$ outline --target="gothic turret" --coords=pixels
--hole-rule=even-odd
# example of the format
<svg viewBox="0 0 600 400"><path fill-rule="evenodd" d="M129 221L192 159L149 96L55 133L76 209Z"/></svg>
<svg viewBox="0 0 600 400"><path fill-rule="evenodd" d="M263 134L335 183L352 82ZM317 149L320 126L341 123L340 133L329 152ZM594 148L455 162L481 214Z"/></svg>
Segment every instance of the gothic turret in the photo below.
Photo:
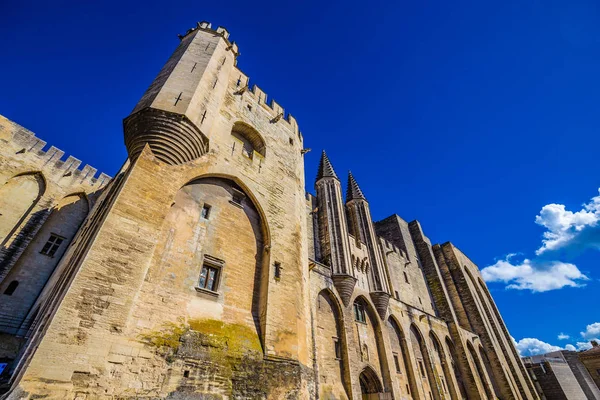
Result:
<svg viewBox="0 0 600 400"><path fill-rule="evenodd" d="M321 261L331 268L333 282L343 301L347 304L352 295L356 281L353 272L350 257L350 248L346 218L344 208L340 182L324 150L323 151L315 184L318 205L319 239L321 246Z"/></svg>
<svg viewBox="0 0 600 400"><path fill-rule="evenodd" d="M381 317L384 318L386 312L388 307L390 295L390 289L384 263L383 256L379 247L373 223L371 218L369 205L362 191L358 185L351 172L348 173L348 180L346 202L346 208L350 229L350 233L359 241L366 244L368 250L370 265L372 266L370 270L370 295Z"/></svg>

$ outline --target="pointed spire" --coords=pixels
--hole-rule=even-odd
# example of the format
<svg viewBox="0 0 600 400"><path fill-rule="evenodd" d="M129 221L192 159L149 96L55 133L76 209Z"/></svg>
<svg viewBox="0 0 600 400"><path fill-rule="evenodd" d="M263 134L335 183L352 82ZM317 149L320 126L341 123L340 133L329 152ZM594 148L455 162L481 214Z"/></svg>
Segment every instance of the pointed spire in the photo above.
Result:
<svg viewBox="0 0 600 400"><path fill-rule="evenodd" d="M316 181L318 181L323 178L326 177L333 177L337 179L339 179L338 178L326 154L324 150L323 150L318 170Z"/></svg>
<svg viewBox="0 0 600 400"><path fill-rule="evenodd" d="M364 195L353 176L351 172L349 170L346 198L346 202L357 199L361 199L366 200L365 196Z"/></svg>

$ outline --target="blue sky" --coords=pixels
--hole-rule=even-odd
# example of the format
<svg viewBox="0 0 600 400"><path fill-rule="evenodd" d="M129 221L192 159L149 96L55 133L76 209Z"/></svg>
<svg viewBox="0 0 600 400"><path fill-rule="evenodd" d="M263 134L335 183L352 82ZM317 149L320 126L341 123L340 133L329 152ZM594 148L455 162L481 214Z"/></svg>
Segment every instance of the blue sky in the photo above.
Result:
<svg viewBox="0 0 600 400"><path fill-rule="evenodd" d="M600 207L593 200L600 186L597 137L600 88L600 5L592 1L433 1L421 2L353 1L251 2L234 0L229 2L13 2L4 6L0 18L0 88L0 113L36 132L39 137L107 173L113 175L125 158L121 121L127 116L179 41L176 36L203 19L228 28L241 50L239 65L255 83L298 119L307 146L314 150L306 155L307 188L311 191L321 148L325 148L339 175L350 168L370 202L375 220L397 213L407 220L419 219L432 242L452 241L483 269L489 285L512 335L519 341L523 353L573 345L600 334L597 304L600 274L598 258ZM560 332L571 338L558 339Z"/></svg>

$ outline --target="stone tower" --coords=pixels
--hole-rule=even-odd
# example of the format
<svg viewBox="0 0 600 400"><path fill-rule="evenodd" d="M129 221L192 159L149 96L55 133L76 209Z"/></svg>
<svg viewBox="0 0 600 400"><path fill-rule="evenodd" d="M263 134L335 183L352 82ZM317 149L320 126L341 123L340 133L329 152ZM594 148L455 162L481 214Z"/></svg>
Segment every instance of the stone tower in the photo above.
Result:
<svg viewBox="0 0 600 400"><path fill-rule="evenodd" d="M380 316L384 318L388 306L391 293L386 272L384 266L383 256L380 249L370 212L369 205L363 193L359 187L351 172L349 172L348 179L346 201L347 213L351 228L350 233L354 235L357 243L364 243L367 249L370 266L370 295Z"/></svg>
<svg viewBox="0 0 600 400"><path fill-rule="evenodd" d="M125 143L130 157L101 197L83 227L82 233L61 261L66 271L75 271L55 286L55 293L48 296L33 338L22 352L14 374L18 392L67 398L82 390L93 396L110 393L124 397L126 393L162 397L199 388L210 382L210 393L226 397L281 396L310 399L310 321L308 304L306 230L304 219L304 174L301 135L294 119L256 87L248 89L249 78L236 67L237 48L224 28L213 29L203 21L180 37L179 45L124 123Z"/></svg>

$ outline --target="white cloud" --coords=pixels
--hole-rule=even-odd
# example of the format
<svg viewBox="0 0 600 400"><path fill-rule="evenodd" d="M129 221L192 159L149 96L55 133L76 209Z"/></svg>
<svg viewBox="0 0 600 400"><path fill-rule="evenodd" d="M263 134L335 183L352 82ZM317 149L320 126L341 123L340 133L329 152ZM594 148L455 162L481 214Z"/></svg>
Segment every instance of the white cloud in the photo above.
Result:
<svg viewBox="0 0 600 400"><path fill-rule="evenodd" d="M576 345L578 351L587 350L592 348L592 344L590 342L591 340L595 340L600 343L600 339L596 338L591 338L590 341L577 342Z"/></svg>
<svg viewBox="0 0 600 400"><path fill-rule="evenodd" d="M507 259L497 261L496 263L481 270L481 274L486 282L500 282L507 283L506 289L529 290L533 292L543 292L562 288L566 286L575 287L584 286L582 282L589 279L573 264L554 261L533 262L527 259L520 263L511 264L510 257L505 258Z"/></svg>
<svg viewBox="0 0 600 400"><path fill-rule="evenodd" d="M591 324L587 325L586 330L585 332L580 332L581 336L585 339L591 340L595 338L600 337L600 322L596 322Z"/></svg>
<svg viewBox="0 0 600 400"><path fill-rule="evenodd" d="M516 348L521 356L530 356L534 355L543 354L555 351L562 350L562 347L552 345L535 338L523 338L517 342L515 341Z"/></svg>
<svg viewBox="0 0 600 400"><path fill-rule="evenodd" d="M570 339L570 336L561 332L558 336L558 340L565 340Z"/></svg>
<svg viewBox="0 0 600 400"><path fill-rule="evenodd" d="M594 247L598 248L600 245L597 228L600 220L600 195L592 198L589 203L583 205L583 207L580 211L574 212L566 210L565 206L561 204L549 204L543 207L540 212L536 217L535 222L548 229L543 234L542 246L535 253L539 255L547 251L555 250L566 247L576 242L580 242L579 245L586 247ZM585 232L590 230L594 232Z"/></svg>
<svg viewBox="0 0 600 400"><path fill-rule="evenodd" d="M574 351L578 350L577 349L576 347L571 344L568 344L565 346L565 350Z"/></svg>

